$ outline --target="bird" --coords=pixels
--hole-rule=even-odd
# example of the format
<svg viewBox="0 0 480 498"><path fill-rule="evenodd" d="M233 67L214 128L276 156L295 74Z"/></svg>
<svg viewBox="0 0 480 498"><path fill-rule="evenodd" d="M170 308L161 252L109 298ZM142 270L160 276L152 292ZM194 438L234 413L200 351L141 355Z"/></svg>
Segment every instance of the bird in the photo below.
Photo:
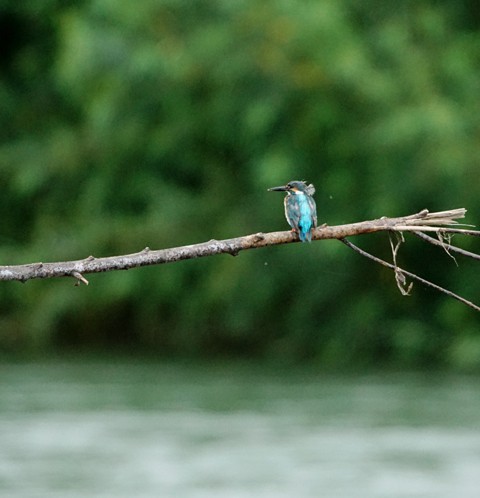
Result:
<svg viewBox="0 0 480 498"><path fill-rule="evenodd" d="M306 241L311 242L312 236L312 231L317 225L317 221L316 204L313 198L315 191L314 185L303 181L291 181L283 186L269 188L268 191L283 191L287 194L284 199L285 215L287 221L292 228L292 231L297 233L302 242Z"/></svg>

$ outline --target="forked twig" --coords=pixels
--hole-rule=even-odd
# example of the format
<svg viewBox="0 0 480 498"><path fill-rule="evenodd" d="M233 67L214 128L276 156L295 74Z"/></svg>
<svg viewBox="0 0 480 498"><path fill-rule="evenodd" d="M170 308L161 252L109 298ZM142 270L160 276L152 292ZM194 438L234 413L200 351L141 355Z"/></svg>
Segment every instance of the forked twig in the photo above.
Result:
<svg viewBox="0 0 480 498"><path fill-rule="evenodd" d="M406 296L410 295L413 285L413 281L407 286L406 278L404 274L397 264L397 255L400 245L405 242L405 240L402 232L395 232L390 232L389 235L390 246L391 246L395 277L396 283L402 295ZM393 233L395 234L397 240L394 245L392 238Z"/></svg>

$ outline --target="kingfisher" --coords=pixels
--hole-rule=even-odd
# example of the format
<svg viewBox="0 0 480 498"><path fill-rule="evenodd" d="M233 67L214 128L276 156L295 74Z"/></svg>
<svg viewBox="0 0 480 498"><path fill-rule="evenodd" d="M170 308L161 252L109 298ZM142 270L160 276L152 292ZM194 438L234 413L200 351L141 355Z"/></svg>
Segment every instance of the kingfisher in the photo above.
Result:
<svg viewBox="0 0 480 498"><path fill-rule="evenodd" d="M299 237L302 242L306 241L310 242L312 238L312 231L317 225L317 220L316 205L313 197L315 190L313 184L308 184L304 181L291 181L284 186L274 187L267 190L272 191L285 191L287 194L284 199L285 215L288 222L294 232L298 233Z"/></svg>

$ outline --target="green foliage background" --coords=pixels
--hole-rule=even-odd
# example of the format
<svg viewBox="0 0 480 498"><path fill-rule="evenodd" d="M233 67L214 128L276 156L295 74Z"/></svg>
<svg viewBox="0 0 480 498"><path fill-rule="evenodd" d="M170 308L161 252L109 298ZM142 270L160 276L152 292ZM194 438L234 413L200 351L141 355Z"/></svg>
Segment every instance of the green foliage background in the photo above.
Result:
<svg viewBox="0 0 480 498"><path fill-rule="evenodd" d="M473 1L235 0L86 0L77 2L54 0L1 1L0 24L2 39L0 94L0 264L78 259L134 252L144 247L159 248L286 228L281 195L266 192L266 188L294 179L306 179L316 184L319 221L334 224L409 214L426 207L431 210L468 207L470 223L480 222L478 187L480 147L480 7ZM49 350L56 347L149 349L167 355L244 355L285 360L314 359L325 366L371 365L480 367L479 316L461 304L416 285L412 297L402 298L390 273L353 254L336 241L273 248L164 266L90 276L91 286L76 288L70 280L0 283L0 346L5 352ZM479 296L478 264L459 259L459 267L443 252L409 237L400 255L401 264L475 301ZM388 240L382 235L358 239L360 246L388 258ZM475 250L475 241L464 240L463 246Z"/></svg>

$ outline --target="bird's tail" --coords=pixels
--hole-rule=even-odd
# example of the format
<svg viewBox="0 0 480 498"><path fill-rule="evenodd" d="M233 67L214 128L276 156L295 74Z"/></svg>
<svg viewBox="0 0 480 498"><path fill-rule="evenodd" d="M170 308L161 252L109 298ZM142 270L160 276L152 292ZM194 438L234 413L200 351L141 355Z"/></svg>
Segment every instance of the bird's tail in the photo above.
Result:
<svg viewBox="0 0 480 498"><path fill-rule="evenodd" d="M307 231L301 230L301 229L297 232L299 233L299 237L302 242L307 242L305 241L311 242L312 238L312 233L311 229Z"/></svg>

